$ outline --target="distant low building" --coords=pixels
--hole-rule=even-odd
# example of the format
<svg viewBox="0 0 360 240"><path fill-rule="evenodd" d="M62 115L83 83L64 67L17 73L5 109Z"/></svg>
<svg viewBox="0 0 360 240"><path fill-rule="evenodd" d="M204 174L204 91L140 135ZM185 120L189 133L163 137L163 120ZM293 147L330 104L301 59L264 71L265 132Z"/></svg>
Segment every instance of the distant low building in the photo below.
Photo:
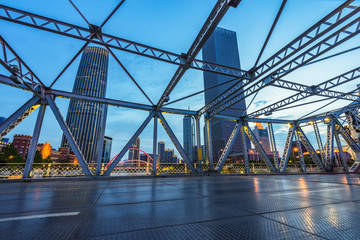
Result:
<svg viewBox="0 0 360 240"><path fill-rule="evenodd" d="M24 160L25 158L28 153L32 136L27 135L23 135L15 134L14 137L13 144L15 148L19 154Z"/></svg>

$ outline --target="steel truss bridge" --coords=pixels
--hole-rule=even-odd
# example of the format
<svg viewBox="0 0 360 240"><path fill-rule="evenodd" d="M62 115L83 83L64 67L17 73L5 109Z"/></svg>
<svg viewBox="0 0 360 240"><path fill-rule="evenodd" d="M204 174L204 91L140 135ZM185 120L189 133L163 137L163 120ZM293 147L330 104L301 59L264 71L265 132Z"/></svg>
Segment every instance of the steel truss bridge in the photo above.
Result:
<svg viewBox="0 0 360 240"><path fill-rule="evenodd" d="M249 138L269 170L274 173L285 173L289 159L291 142L295 140L299 146L305 147L314 163L321 172L330 171L334 160L334 148L336 144L344 172L357 172L360 168L359 157L350 168L347 167L339 136L341 136L358 158L360 151L358 140L351 135L351 130L358 130L360 101L355 89L351 92L338 92L332 88L360 79L360 67L356 68L316 85L309 86L282 79L287 75L306 65L315 61L320 61L319 57L338 46L346 42L360 33L360 9L356 2L349 0L343 3L263 62L258 62L262 55L282 13L287 1L283 1L260 52L255 65L247 70L206 62L196 58L202 47L229 9L241 7L241 0L218 0L189 49L186 53L174 53L108 34L102 31L103 27L124 2L120 2L99 26L93 25L73 2L69 0L75 9L89 26L86 28L0 4L0 20L9 22L83 41L84 44L49 86L45 85L23 60L20 52L15 52L10 43L0 35L1 53L0 64L10 72L8 76L0 75L0 83L31 92L33 96L4 121L0 126L1 139L5 136L38 107L38 114L28 155L22 177L28 178L32 169L34 157L46 107L50 108L76 156L84 174L88 176L99 175L108 176L147 125L153 120L154 129L153 138L153 152L157 153L157 125L159 120L192 174L199 174L199 168L194 167L164 116L163 113L191 115L196 119L196 137L197 147L201 146L200 125L200 118L204 116L207 132L209 170L221 172L234 140L239 133L243 139ZM149 114L118 155L104 171L100 171L101 151L99 153L96 171L91 170L86 162L55 101L57 97L93 102L125 108L137 109L149 112ZM116 99L93 97L55 89L52 87L75 60L90 43L100 45L107 49L115 60L149 101L147 104L122 101ZM197 111L165 107L175 87L189 68L234 77L233 85L210 102ZM157 103L153 103L133 77L125 68L115 54L113 50L119 50L175 65L177 69ZM311 96L319 96L325 99L346 99L350 103L342 108L300 119L285 120L267 118L272 112L294 107L301 108L303 104L293 104ZM242 100L254 97L261 90L270 86L298 92L291 96L238 118L221 115L222 111ZM211 136L209 122L211 118L230 119L237 123L218 161L212 157ZM261 122L267 124L275 161L270 161L259 141L249 127L248 122ZM272 124L290 124L282 156L278 159L274 133ZM302 127L313 124L318 146L314 147L305 134ZM325 121L327 128L326 142L323 146L318 126ZM306 171L303 154L300 147L299 155L302 171ZM250 172L248 155L244 155L244 167L246 172ZM102 124L101 143L104 136L106 117ZM156 164L153 164L153 174L157 174ZM345 118L351 129L343 125ZM316 148L321 150L320 158L316 153ZM156 163L156 153L152 162Z"/></svg>

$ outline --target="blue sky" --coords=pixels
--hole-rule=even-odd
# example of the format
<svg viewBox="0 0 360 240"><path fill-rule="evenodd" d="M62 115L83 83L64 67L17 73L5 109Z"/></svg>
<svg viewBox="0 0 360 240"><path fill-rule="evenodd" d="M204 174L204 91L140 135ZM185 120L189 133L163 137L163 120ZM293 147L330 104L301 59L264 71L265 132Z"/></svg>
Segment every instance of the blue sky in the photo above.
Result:
<svg viewBox="0 0 360 240"><path fill-rule="evenodd" d="M103 32L179 54L187 51L217 1L211 0L186 0L176 1L154 0L127 0L103 28ZM49 85L67 63L83 45L82 41L0 20L0 33L45 84ZM253 66L263 43L282 1L278 0L243 0L236 9L230 8L227 14L218 25L237 32L238 44L242 68L247 70ZM289 0L260 62L270 56L343 2L338 0ZM116 55L155 104L176 70L178 66L115 50ZM359 66L360 53L359 50L325 61L304 67L289 75L285 79L309 85L313 85ZM106 135L113 137L113 156L120 150L149 113L137 110L109 107ZM0 0L2 4L84 27L88 27L68 1L12 0ZM107 97L122 100L148 104L146 99L110 56ZM92 24L99 25L118 3L118 1L74 0L74 2ZM27 100L31 97L30 93L2 85L0 89L1 101L1 116L7 117ZM189 69L169 97L173 100L203 89L203 76L201 71ZM49 109L46 114L39 142L49 141L55 148L59 147L62 133ZM277 101L295 93L272 87L261 91L249 109L251 113L258 108ZM80 58L78 58L53 87L71 92ZM313 104L306 107L273 113L272 118L295 119L321 106L325 103ZM204 96L200 95L171 105L169 107L199 110L204 104ZM36 116L35 112L8 135L12 139L13 134L31 134ZM182 143L182 116L165 114L166 119ZM141 149L152 153L152 124L150 124L141 135ZM278 148L281 152L288 125L276 125L275 129ZM327 53L325 56L359 45L359 36L351 40ZM65 118L69 101L65 99L57 99L57 103ZM160 126L158 140L164 140L169 148L175 148ZM359 81L354 81L333 90L351 91ZM340 107L350 102L340 100L324 110ZM9 74L0 67L0 74ZM313 100L318 98L313 96L304 102ZM310 129L305 129L312 136ZM197 58L201 60L201 52ZM325 130L323 125L320 130Z"/></svg>

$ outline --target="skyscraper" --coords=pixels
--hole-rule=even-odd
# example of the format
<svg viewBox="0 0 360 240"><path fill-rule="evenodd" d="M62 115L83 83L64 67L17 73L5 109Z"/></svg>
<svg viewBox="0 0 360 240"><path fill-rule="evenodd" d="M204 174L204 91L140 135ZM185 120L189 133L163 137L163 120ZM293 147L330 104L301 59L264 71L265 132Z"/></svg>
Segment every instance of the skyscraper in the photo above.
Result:
<svg viewBox="0 0 360 240"><path fill-rule="evenodd" d="M163 141L159 141L161 142L158 142L158 162L164 162L165 158L165 143Z"/></svg>
<svg viewBox="0 0 360 240"><path fill-rule="evenodd" d="M190 161L194 161L195 160L193 154L194 156L193 145L194 147L195 138L194 140L195 135L194 128L194 124L192 116L186 115L185 115L183 119L183 146L184 150Z"/></svg>
<svg viewBox="0 0 360 240"><path fill-rule="evenodd" d="M232 31L217 27L202 48L202 55L204 61L228 66L238 68L240 68L240 64L239 53L237 43L236 33ZM230 136L235 125L234 121L221 120L215 118L210 120L212 138L213 158L215 164L217 162L226 143ZM204 71L204 88L206 89L233 79L233 78L227 76ZM246 108L245 99L232 106L232 107L221 112L222 115L224 115L238 118L242 116L246 113ZM219 95L231 86L234 82L219 86L205 92L205 104L207 104L213 100ZM241 138L239 134L230 152L231 153L241 153ZM250 144L247 145L249 149Z"/></svg>
<svg viewBox="0 0 360 240"><path fill-rule="evenodd" d="M99 103L75 100L71 99L66 119L66 122L80 149L88 163L96 162L97 152L99 142L101 127L101 122L103 118L104 110L104 106ZM105 97L106 91L108 68L108 51L99 47L86 47L82 55L73 88L73 93L84 95L99 97ZM61 147L70 147L68 142L63 135Z"/></svg>
<svg viewBox="0 0 360 240"><path fill-rule="evenodd" d="M105 163L106 164L110 162L111 151L112 143L112 138L107 136L104 136L103 148L102 163Z"/></svg>

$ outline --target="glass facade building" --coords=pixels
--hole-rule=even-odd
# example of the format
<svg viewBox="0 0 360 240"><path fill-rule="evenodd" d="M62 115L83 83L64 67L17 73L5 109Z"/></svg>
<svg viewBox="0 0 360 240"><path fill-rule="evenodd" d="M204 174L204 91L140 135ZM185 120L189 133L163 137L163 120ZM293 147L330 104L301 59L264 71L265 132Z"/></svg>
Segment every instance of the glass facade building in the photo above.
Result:
<svg viewBox="0 0 360 240"><path fill-rule="evenodd" d="M111 153L112 143L112 138L107 136L104 136L103 148L102 163L104 163L106 164L110 162Z"/></svg>
<svg viewBox="0 0 360 240"><path fill-rule="evenodd" d="M70 103L66 119L66 122L84 157L88 163L95 163L96 161L102 121L104 112L104 106L99 103L75 100L70 100ZM82 55L73 88L73 93L84 95L99 97L105 97L106 92L108 69L108 60L109 58L108 51L99 47L86 47ZM61 147L70 147L68 142L63 135Z"/></svg>
<svg viewBox="0 0 360 240"><path fill-rule="evenodd" d="M192 117L192 116L185 115L183 119L183 146L185 153L191 162L195 160L194 155L194 150L195 134L194 121Z"/></svg>
<svg viewBox="0 0 360 240"><path fill-rule="evenodd" d="M204 61L223 65L238 68L240 68L240 63L236 32L217 27L202 48L202 56ZM227 141L228 140L235 125L235 121L220 120L214 118L210 120L212 138L213 160L215 164L221 155ZM204 71L204 88L206 89L233 79L233 78L227 76ZM245 100L242 100L234 105L230 108L223 111L219 114L238 118L246 113L246 107ZM205 104L209 103L227 89L235 83L231 82L214 88L205 92ZM239 134L229 154L237 154L242 153L241 146L241 138ZM247 147L250 148L250 142L248 142Z"/></svg>

